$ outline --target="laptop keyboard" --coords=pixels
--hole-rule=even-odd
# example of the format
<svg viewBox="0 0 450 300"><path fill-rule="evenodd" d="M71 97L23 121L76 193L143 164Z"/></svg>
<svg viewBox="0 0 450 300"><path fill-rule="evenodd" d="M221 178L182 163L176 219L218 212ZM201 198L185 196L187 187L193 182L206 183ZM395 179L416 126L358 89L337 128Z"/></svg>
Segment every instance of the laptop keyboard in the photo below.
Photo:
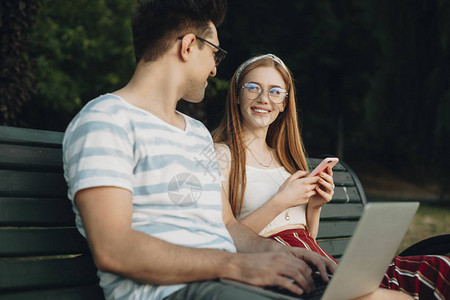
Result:
<svg viewBox="0 0 450 300"><path fill-rule="evenodd" d="M325 290L327 286L327 282L326 284L321 278L318 280L314 280L315 285L315 289L312 292L308 293L305 294L301 296L301 299L310 300L317 300L321 299L322 295L323 295Z"/></svg>
<svg viewBox="0 0 450 300"><path fill-rule="evenodd" d="M294 298L306 300L320 300L327 286L327 283L323 281L319 273L317 272L316 271L313 275L314 284L315 288L312 292L303 294L304 295L299 296L284 288L277 286L272 287L268 288L272 291L286 295Z"/></svg>

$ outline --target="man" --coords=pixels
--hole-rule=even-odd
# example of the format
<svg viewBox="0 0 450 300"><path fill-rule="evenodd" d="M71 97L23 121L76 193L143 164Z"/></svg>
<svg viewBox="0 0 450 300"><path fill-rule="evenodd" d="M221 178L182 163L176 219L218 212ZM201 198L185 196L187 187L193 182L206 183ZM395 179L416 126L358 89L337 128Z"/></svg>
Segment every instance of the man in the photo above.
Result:
<svg viewBox="0 0 450 300"><path fill-rule="evenodd" d="M299 294L312 290L312 267L318 269L325 279L327 270L334 271L333 263L308 250L289 248L257 236L234 219L225 196L221 194L221 175L214 155L208 155L213 149L211 135L201 123L176 111L177 102L181 99L191 102L202 101L209 76L215 76L220 59L224 54L219 45L216 28L223 20L226 4L224 0L183 1L155 0L138 5L133 21L133 33L137 65L134 75L125 87L113 93L101 96L88 103L68 126L63 144L65 176L69 187L69 198L73 201L77 225L82 235L87 238L99 271L100 283L107 299L208 299L231 292L231 287L210 279L225 278L260 286L279 285Z"/></svg>

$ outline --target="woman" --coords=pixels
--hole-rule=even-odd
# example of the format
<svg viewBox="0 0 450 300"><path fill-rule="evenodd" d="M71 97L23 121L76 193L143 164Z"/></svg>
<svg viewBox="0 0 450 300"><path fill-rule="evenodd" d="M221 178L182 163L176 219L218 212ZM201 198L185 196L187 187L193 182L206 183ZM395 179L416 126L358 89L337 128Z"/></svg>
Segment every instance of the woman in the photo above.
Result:
<svg viewBox="0 0 450 300"><path fill-rule="evenodd" d="M272 55L251 58L239 68L231 82L225 118L214 134L215 141L227 144L232 152L223 144L217 145L217 153L230 157L229 160L219 159L220 162L231 161L233 165L223 166L224 174L229 174L229 185L224 187L229 193L229 199L234 212L240 221L256 232L263 236L286 240L296 239L295 235L301 235L309 248L334 260L320 248L315 239L317 235L321 206L331 200L333 193L332 171L328 170L322 177L305 178L308 169L304 147L297 126L297 112L295 104L295 95L291 73L280 59ZM243 201L246 190L247 198L251 195L253 199ZM267 179L261 181L261 176ZM242 97L233 97L238 94Z"/></svg>
<svg viewBox="0 0 450 300"><path fill-rule="evenodd" d="M226 106L225 115L220 125L213 133L218 159L225 177L224 190L228 192L229 201L237 219L262 236L269 237L291 246L308 248L334 260L318 244L315 240L318 230L321 207L330 201L333 195L334 185L332 177L332 170L328 169L315 177L307 177L308 169L304 147L298 128L294 85L291 72L279 58L271 54L251 58L242 64L235 73L231 81ZM397 290L402 290L412 295L420 293L423 298L431 296L444 299L450 292L448 282L444 277L449 275L449 258L415 257L406 261L396 258L388 270L381 286ZM396 271L399 265L414 274L418 272L425 273L435 286L435 291L422 285L417 277L404 277ZM430 264L433 270L422 271Z"/></svg>

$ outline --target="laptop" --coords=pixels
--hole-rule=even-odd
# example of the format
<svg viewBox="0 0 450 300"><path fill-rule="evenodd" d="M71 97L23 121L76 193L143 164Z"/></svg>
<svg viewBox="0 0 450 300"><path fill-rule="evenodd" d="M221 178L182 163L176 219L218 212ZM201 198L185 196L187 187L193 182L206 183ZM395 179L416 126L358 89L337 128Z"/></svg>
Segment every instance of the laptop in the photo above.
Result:
<svg viewBox="0 0 450 300"><path fill-rule="evenodd" d="M397 250L406 232L413 217L419 206L419 202L397 202L383 203L368 203L367 204L350 241L339 264L325 290L322 297L317 299L328 300L352 299L375 291L379 286L385 273ZM301 296L278 293L264 288L253 286L230 280L222 279L220 280L274 299L308 299Z"/></svg>

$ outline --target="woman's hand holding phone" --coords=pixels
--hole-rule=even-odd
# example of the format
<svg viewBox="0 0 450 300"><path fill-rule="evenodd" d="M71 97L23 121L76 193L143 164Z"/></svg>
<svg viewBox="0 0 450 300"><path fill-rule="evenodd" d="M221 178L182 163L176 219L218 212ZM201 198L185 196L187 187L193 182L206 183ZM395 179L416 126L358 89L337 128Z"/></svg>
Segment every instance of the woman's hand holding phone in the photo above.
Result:
<svg viewBox="0 0 450 300"><path fill-rule="evenodd" d="M336 158L326 158L316 167L314 171L309 174L305 171L297 171L285 180L285 181L280 187L276 195L273 199L279 201L279 205L284 209L295 206L307 204L311 201L313 206L321 206L330 201L334 192L334 186L331 169L339 160Z"/></svg>
<svg viewBox="0 0 450 300"><path fill-rule="evenodd" d="M309 200L312 196L316 195L316 188L321 178L315 177L308 177L308 171L300 171L294 173L286 179L284 183L280 187L276 195L276 198L279 202L283 210L292 207L307 204Z"/></svg>
<svg viewBox="0 0 450 300"><path fill-rule="evenodd" d="M316 177L316 176L320 178L318 182L319 185L315 188L316 194L310 198L309 205L316 207L320 207L331 201L332 197L334 193L334 185L332 168L336 165L339 160L336 158L326 158L310 173L308 177Z"/></svg>
<svg viewBox="0 0 450 300"><path fill-rule="evenodd" d="M311 177L319 175L321 171L322 172L325 171L325 170L327 167L331 169L332 168L339 162L339 159L335 157L327 157L307 176L310 177Z"/></svg>

